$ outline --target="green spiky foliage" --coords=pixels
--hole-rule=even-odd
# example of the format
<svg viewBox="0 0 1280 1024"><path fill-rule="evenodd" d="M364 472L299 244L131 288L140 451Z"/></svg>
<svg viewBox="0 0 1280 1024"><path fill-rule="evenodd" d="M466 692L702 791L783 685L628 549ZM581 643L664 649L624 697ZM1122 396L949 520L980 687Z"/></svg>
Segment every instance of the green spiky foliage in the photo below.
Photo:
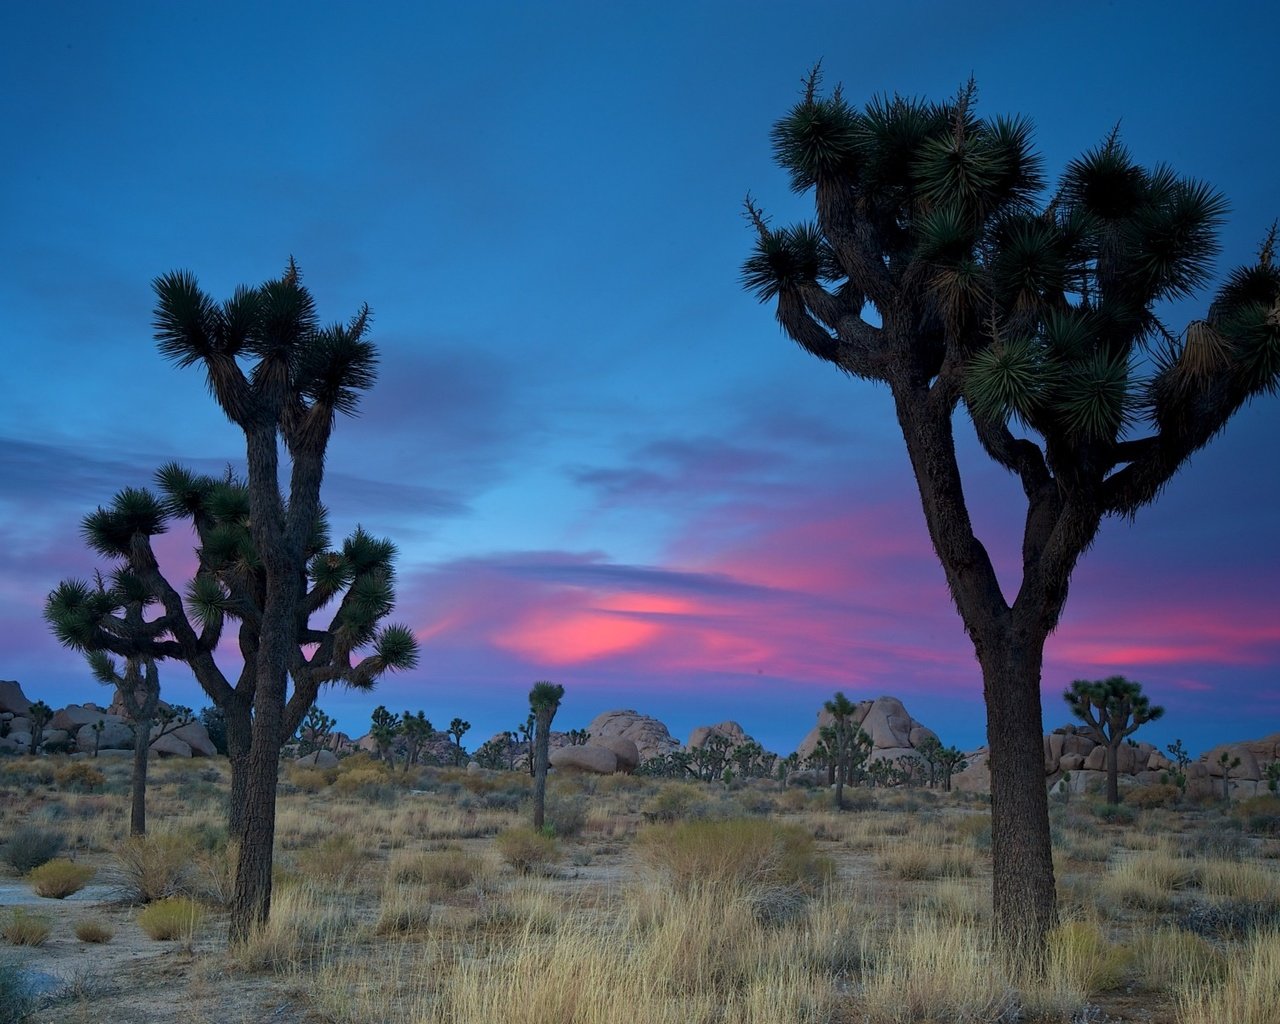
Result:
<svg viewBox="0 0 1280 1024"><path fill-rule="evenodd" d="M1072 713L1085 724L1088 734L1107 749L1107 802L1114 805L1119 803L1117 751L1121 743L1142 725L1163 717L1164 707L1152 705L1139 683L1120 676L1113 676L1099 681L1075 680L1063 696Z"/></svg>
<svg viewBox="0 0 1280 1024"><path fill-rule="evenodd" d="M972 82L946 103L885 96L858 108L837 91L825 95L816 69L799 100L773 129L774 154L798 191L814 196L812 223L776 228L750 198L746 210L757 241L743 268L743 285L774 306L781 327L803 350L854 377L888 385L914 471L931 539L982 668L993 774L993 921L999 946L1014 961L1040 957L1057 915L1042 764L1039 686L1045 640L1060 619L1074 565L1107 517L1133 517L1250 397L1275 390L1280 372L1280 269L1274 262L1274 230L1267 234L1254 262L1231 273L1198 319L1178 330L1160 320L1160 303L1192 295L1210 279L1225 202L1212 188L1162 167L1141 165L1113 130L1048 185L1025 118L979 117ZM1021 578L1007 597L971 524L955 450L954 419L967 414L985 453L1020 482L1025 504Z"/></svg>
<svg viewBox="0 0 1280 1024"><path fill-rule="evenodd" d="M305 757L327 748L330 736L337 723L335 719L314 703L307 711L298 731L298 746L299 756Z"/></svg>
<svg viewBox="0 0 1280 1024"><path fill-rule="evenodd" d="M377 755L380 759L388 761L394 767L393 743L402 732L402 721L400 716L391 712L384 705L378 705L372 713L370 735L377 747Z"/></svg>
<svg viewBox="0 0 1280 1024"><path fill-rule="evenodd" d="M245 438L246 476L217 479L171 463L156 473L156 489L126 489L84 521L86 539L95 552L117 561L120 572L160 613L132 634L121 629L118 609L86 583L66 580L49 597L46 612L57 638L75 649L184 661L226 720L232 771L232 831L240 842L230 926L231 941L240 943L269 916L279 754L326 683L370 690L383 673L416 665L417 643L407 626L380 626L394 602L394 546L359 529L337 549L331 548L320 494L326 450L338 413L351 414L376 377L377 352L367 338L370 314L365 307L345 323L321 325L310 293L292 260L281 276L217 302L185 270L158 277L153 325L160 353L181 368L201 367L212 397ZM197 539L198 572L180 591L164 578L151 541L175 522L190 526ZM233 629L244 664L233 678L217 664L215 649L227 629Z"/></svg>
<svg viewBox="0 0 1280 1024"><path fill-rule="evenodd" d="M457 716L451 720L446 732L452 743L452 753L456 767L462 765L466 757L466 751L462 744L462 737L471 729L471 724Z"/></svg>
<svg viewBox="0 0 1280 1024"><path fill-rule="evenodd" d="M407 772L410 766L417 764L423 747L436 735L434 727L421 709L414 714L407 710L403 713L401 728L406 741L405 771Z"/></svg>
<svg viewBox="0 0 1280 1024"><path fill-rule="evenodd" d="M1224 802L1229 801L1230 797L1230 776L1232 771L1241 766L1242 762L1240 756L1235 756L1229 751L1223 750L1215 762L1222 771L1222 797Z"/></svg>
<svg viewBox="0 0 1280 1024"><path fill-rule="evenodd" d="M30 737L29 754L34 757L39 751L43 738L43 731L53 715L53 710L44 700L38 700L30 704L26 713L30 729Z"/></svg>
<svg viewBox="0 0 1280 1024"><path fill-rule="evenodd" d="M546 681L537 681L529 692L529 706L535 722L534 745L534 810L533 827L537 830L544 828L546 778L549 762L549 745L551 725L564 695L564 686Z"/></svg>
<svg viewBox="0 0 1280 1024"><path fill-rule="evenodd" d="M831 700L825 702L824 709L832 718L832 727L833 750L835 762L835 804L838 811L844 811L844 787L849 781L849 761L848 756L852 743L852 732L858 727L853 717L858 707L842 693L838 691Z"/></svg>

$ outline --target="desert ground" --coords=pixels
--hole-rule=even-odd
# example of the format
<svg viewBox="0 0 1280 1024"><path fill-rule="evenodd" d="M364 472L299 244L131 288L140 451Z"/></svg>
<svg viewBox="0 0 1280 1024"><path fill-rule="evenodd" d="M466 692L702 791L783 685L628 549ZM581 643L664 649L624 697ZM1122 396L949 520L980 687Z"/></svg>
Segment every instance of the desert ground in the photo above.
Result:
<svg viewBox="0 0 1280 1024"><path fill-rule="evenodd" d="M128 839L128 762L13 757L0 760L0 1022L428 1022L544 1024L776 1024L822 1022L1147 1022L1151 1024L1273 1024L1280 1016L1280 798L1263 796L1233 803L1176 804L1165 791L1111 808L1090 794L1055 794L1052 817L1062 916L1043 976L1008 978L989 954L990 819L982 796L919 789L849 789L847 811L835 812L830 792L755 780L730 785L559 773L550 780L546 833L531 831L530 779L523 773L387 767L361 753L329 770L282 767L272 921L251 942L229 951L225 937L233 858L225 833L228 768L220 758L152 762L147 838ZM37 895L39 889L74 889L62 899Z"/></svg>

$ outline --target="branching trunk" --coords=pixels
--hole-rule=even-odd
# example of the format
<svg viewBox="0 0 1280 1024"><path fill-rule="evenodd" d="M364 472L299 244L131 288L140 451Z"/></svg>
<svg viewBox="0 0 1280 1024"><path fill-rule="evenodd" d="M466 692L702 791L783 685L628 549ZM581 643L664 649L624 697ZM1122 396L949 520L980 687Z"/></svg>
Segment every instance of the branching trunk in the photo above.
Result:
<svg viewBox="0 0 1280 1024"><path fill-rule="evenodd" d="M534 828L539 831L544 827L546 780L549 758L549 744L550 716L543 722L543 717L539 716L536 727L534 767Z"/></svg>

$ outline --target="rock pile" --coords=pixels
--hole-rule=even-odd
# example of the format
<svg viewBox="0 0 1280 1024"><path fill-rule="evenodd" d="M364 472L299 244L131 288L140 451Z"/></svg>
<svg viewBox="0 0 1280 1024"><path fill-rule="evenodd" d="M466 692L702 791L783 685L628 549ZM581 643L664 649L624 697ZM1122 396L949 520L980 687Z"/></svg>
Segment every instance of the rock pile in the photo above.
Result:
<svg viewBox="0 0 1280 1024"><path fill-rule="evenodd" d="M891 696L883 696L857 703L853 719L871 739L872 749L867 761L882 760L894 760L905 755L914 755L916 747L930 738L937 739L936 733L913 718L899 699ZM803 739L797 749L802 760L810 756L819 742L821 728L834 725L834 718L824 709L818 713L818 723Z"/></svg>

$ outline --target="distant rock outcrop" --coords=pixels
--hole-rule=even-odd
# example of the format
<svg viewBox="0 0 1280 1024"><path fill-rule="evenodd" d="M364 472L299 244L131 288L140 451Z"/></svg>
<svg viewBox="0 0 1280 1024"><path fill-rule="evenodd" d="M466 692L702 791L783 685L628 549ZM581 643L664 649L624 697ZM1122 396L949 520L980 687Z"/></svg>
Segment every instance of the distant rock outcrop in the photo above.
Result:
<svg viewBox="0 0 1280 1024"><path fill-rule="evenodd" d="M872 700L862 701L856 704L853 719L871 739L872 749L868 760L894 760L901 756L914 754L914 748L929 738L937 738L936 733L913 718L899 699L891 696L882 696ZM834 724L834 718L824 709L818 713L818 723L801 742L797 749L802 760L812 754L820 739L820 729Z"/></svg>
<svg viewBox="0 0 1280 1024"><path fill-rule="evenodd" d="M728 740L731 748L739 746L752 740L745 732L741 725L734 721L728 720L715 725L694 727L685 746L690 750L700 748L713 736L721 736Z"/></svg>
<svg viewBox="0 0 1280 1024"><path fill-rule="evenodd" d="M641 761L666 755L680 748L679 744L671 735L667 727L660 721L632 710L615 710L604 712L591 721L587 729L594 743L606 737L618 737L632 741L636 747Z"/></svg>
<svg viewBox="0 0 1280 1024"><path fill-rule="evenodd" d="M599 745L587 744L566 746L551 750L549 756L549 763L552 768L559 770L569 769L600 774L611 774L618 770L618 759L611 749Z"/></svg>
<svg viewBox="0 0 1280 1024"><path fill-rule="evenodd" d="M32 702L25 696L19 683L11 680L0 680L0 713L8 713L21 717L25 716Z"/></svg>

